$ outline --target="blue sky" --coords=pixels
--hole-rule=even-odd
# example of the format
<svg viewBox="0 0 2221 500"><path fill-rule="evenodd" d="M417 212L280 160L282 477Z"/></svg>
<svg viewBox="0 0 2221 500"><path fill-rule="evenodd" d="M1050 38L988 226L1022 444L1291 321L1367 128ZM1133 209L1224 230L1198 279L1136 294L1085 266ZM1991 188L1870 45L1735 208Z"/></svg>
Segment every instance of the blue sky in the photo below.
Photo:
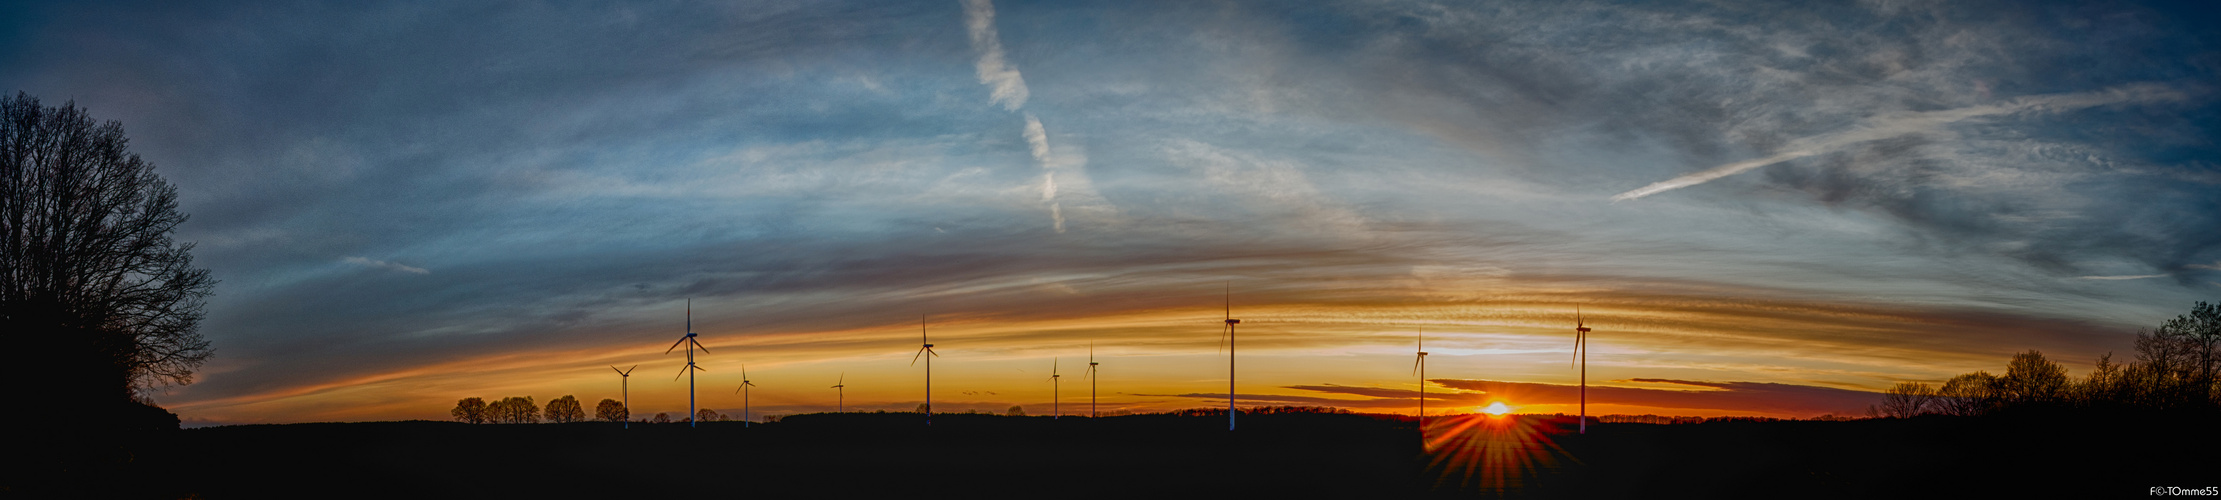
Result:
<svg viewBox="0 0 2221 500"><path fill-rule="evenodd" d="M221 281L203 330L218 350L198 381L155 398L201 422L440 417L454 398L522 393L603 398L603 364L672 363L662 353L691 297L698 329L725 360L811 381L847 369L826 359L885 359L885 393L851 390L850 400L900 409L916 403L907 336L919 313L933 313L982 366L972 404L999 409L1038 388L989 374L1094 342L1145 366L1211 364L1221 286L1257 313L1258 393L1301 400L1331 385L1407 387L1409 332L1423 325L1467 368L1445 387L1569 383L1567 313L1579 304L1598 327L1600 380L1636 387L1636 378L1864 390L2001 366L2011 352L2039 348L2078 370L2108 350L2125 357L2134 331L2221 296L2221 157L2214 140L2217 55L2212 15L2167 4L1840 2L1813 3L983 2L883 3L84 3L15 5L0 31L0 82L56 105L67 100L125 124L136 150L178 186L191 221L178 234ZM1209 393L1224 383L1170 368L1145 376L1121 404L1140 409L1211 403L1162 395ZM764 389L789 412L815 409L813 397ZM1675 408L1642 398L1630 411L1727 411L1700 403Z"/></svg>

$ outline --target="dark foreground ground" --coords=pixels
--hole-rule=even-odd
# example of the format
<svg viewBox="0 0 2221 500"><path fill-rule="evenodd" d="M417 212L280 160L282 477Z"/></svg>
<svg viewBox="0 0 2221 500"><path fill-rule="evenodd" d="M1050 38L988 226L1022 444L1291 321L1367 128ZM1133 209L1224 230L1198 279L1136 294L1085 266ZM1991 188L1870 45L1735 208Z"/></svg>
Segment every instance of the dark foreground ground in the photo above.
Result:
<svg viewBox="0 0 2221 500"><path fill-rule="evenodd" d="M627 431L614 424L471 425L442 422L398 422L220 427L175 431L137 440L95 465L50 463L13 466L2 493L12 497L399 498L628 498L657 496L896 497L1391 498L1422 497L1607 498L1662 497L1868 498L2033 496L2040 498L2146 496L2152 487L2200 488L2221 484L2220 439L2210 418L2063 415L1824 422L1715 423L1682 425L1591 424L1587 435L1573 434L1572 419L1449 417L1431 423L1424 446L1414 422L1356 415L1298 414L1244 416L1240 432L1225 431L1225 417L1129 416L1098 419L938 415L929 429L917 413L796 415L776 424L635 425Z"/></svg>

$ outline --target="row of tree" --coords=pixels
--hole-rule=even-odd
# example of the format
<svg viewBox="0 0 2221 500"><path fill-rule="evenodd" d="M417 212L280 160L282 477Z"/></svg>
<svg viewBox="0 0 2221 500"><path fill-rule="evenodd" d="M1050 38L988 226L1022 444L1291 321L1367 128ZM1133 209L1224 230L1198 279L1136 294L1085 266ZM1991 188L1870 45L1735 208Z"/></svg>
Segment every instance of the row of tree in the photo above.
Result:
<svg viewBox="0 0 2221 500"><path fill-rule="evenodd" d="M2161 410L2221 410L2221 307L2199 301L2189 313L2167 321L2158 327L2138 332L2135 344L2136 360L2126 364L2113 363L2110 353L2100 358L2087 376L2079 380L2069 377L2065 368L2034 349L2013 356L2002 376L1979 371L1952 377L1939 387L1917 382L1900 382L1885 393L1883 403L1872 411L1880 416L1906 417L1924 414L1978 415L2017 410L2075 408Z"/></svg>
<svg viewBox="0 0 2221 500"><path fill-rule="evenodd" d="M456 420L467 423L538 423L544 418L547 422L560 423L578 422L586 419L582 406L574 396L566 395L548 403L543 410L530 396L504 398L491 403L475 397L461 399L451 413ZM609 404L614 402L605 398L597 413L607 414ZM616 412L623 413L622 405L618 403Z"/></svg>
<svg viewBox="0 0 2221 500"><path fill-rule="evenodd" d="M481 398L473 397L460 399L450 413L455 420L466 423L539 423L543 421L554 423L582 422L587 419L580 401L571 395L565 395L540 408L530 396L504 398L490 403ZM593 419L611 422L628 421L631 416L626 404L612 399L604 399L597 404ZM725 421L728 416L704 407L691 419L682 419L679 421ZM647 421L657 423L673 422L667 413L659 413Z"/></svg>

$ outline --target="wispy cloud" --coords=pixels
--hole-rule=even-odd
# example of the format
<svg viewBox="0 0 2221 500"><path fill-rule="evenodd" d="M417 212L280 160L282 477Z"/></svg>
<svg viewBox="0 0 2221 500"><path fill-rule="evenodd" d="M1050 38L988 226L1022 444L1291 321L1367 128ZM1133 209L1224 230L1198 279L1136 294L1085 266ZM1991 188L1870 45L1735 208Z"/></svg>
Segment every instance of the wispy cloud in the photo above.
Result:
<svg viewBox="0 0 2221 500"><path fill-rule="evenodd" d="M429 274L428 270L422 268L405 265L397 263L366 258L357 256L350 256L343 259L343 262L372 267L387 269L402 272L422 275Z"/></svg>
<svg viewBox="0 0 2221 500"><path fill-rule="evenodd" d="M1731 163L1648 185L1612 196L1613 202L1639 199L1653 194L1696 185L1781 162L1838 151L1850 145L1914 134L1943 132L1945 126L1965 120L2027 112L2061 112L2106 105L2181 100L2184 96L2182 92L2156 83L2113 88L2106 91L2028 96L2001 103L1936 111L1895 113L1871 118L1846 130L1793 140L1784 147L1785 152L1762 158Z"/></svg>
<svg viewBox="0 0 2221 500"><path fill-rule="evenodd" d="M2132 280L2169 277L2169 274L2153 274L2149 275L2121 275L2099 276L2083 276L2077 277L2077 279L2092 280Z"/></svg>
<svg viewBox="0 0 2221 500"><path fill-rule="evenodd" d="M998 30L994 25L996 14L991 0L963 0L971 45L979 55L975 65L980 83L991 87L990 102L1002 105L1005 110L1016 111L1023 107L1030 94L1020 72L1006 61ZM1047 205L1054 230L1060 234L1066 231L1066 222L1061 201L1058 197L1057 172L1065 166L1055 161L1050 148L1047 131L1035 115L1027 111L1024 115L1025 122L1022 134L1036 163L1042 170L1042 202ZM1077 170L1078 165L1071 165L1070 169Z"/></svg>
<svg viewBox="0 0 2221 500"><path fill-rule="evenodd" d="M995 23L996 12L991 0L963 0L966 22L971 44L978 56L975 66L979 82L991 88L990 101L1001 105L1007 110L1014 111L1022 108L1029 97L1029 91L1020 72L1006 62L1004 50Z"/></svg>
<svg viewBox="0 0 2221 500"><path fill-rule="evenodd" d="M1033 113L1025 113L1026 122L1023 134L1028 143L1033 157L1043 169L1042 201L1050 206L1055 231L1061 233L1065 231L1065 222L1057 195L1056 172L1051 159L1051 154L1044 127Z"/></svg>

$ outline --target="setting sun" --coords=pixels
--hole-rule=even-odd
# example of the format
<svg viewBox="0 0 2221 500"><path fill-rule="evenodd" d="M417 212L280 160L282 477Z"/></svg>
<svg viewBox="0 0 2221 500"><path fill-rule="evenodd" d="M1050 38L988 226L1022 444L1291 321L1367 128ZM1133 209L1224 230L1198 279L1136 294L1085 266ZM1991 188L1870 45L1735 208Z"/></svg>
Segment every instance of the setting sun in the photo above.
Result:
<svg viewBox="0 0 2221 500"><path fill-rule="evenodd" d="M1511 409L1501 401L1491 403L1482 409L1482 412L1494 416L1501 416L1507 414Z"/></svg>

